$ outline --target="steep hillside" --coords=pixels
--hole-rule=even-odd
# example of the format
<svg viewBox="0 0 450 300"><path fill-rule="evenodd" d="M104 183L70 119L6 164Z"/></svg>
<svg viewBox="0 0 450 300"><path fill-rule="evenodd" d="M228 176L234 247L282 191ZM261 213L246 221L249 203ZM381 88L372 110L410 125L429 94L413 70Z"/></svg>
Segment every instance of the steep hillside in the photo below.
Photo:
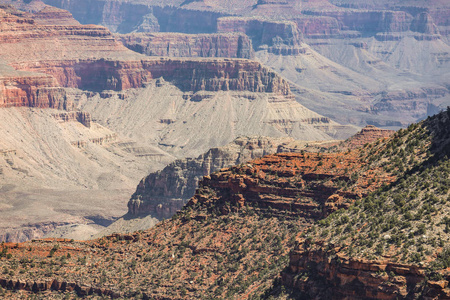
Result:
<svg viewBox="0 0 450 300"><path fill-rule="evenodd" d="M155 170L162 167L174 158L157 148L134 142L92 121L90 114L79 112L67 112L45 109L15 108L1 108L0 113L1 118L0 129L1 140L0 145L0 241L22 241L41 237L46 233L61 225L86 225L93 226L87 235L81 235L80 238L87 238L98 230L126 212L126 203L136 184L149 171L149 167Z"/></svg>
<svg viewBox="0 0 450 300"><path fill-rule="evenodd" d="M369 145L360 151L362 157L370 162L367 167L382 166L386 171L396 173L397 180L392 184L382 188L359 201L350 209L336 212L309 229L291 256L289 267L283 274L283 283L307 297L318 298L355 299L361 297L380 299L410 298L416 295L446 299L450 296L448 285L450 279L449 266L449 246L450 241L448 217L449 213L448 206L450 181L450 162L448 158L450 154L450 110L397 132L388 142Z"/></svg>
<svg viewBox="0 0 450 300"><path fill-rule="evenodd" d="M381 185L381 180L369 184L363 176L356 181L352 175L361 168L353 153L343 154L306 154L282 154L269 156L240 167L234 167L211 175L203 180L196 195L182 211L170 220L161 223L149 231L122 236L117 235L90 242L31 242L16 249L8 246L4 253L13 255L9 259L3 258L0 262L10 270L9 264L19 259L21 249L32 249L34 266L29 265L29 272L14 272L5 277L4 286L8 286L8 279L17 276L26 282L41 272L40 261L49 261L45 257L53 247L52 254L58 265L55 271L48 272L48 284L42 284L36 289L47 290L53 285L56 290L72 290L82 276L84 285L92 286L97 293L130 296L143 293L150 298L196 298L202 296L228 298L234 295L260 295L271 285L273 280L287 264L288 254L295 240L296 233L305 229L316 220L341 207L346 207L368 190L372 190ZM382 178L382 169L373 172ZM87 276L85 268L91 268L92 274ZM92 268L95 263L102 272ZM79 271L67 273L68 268ZM334 164L336 169L329 168Z"/></svg>

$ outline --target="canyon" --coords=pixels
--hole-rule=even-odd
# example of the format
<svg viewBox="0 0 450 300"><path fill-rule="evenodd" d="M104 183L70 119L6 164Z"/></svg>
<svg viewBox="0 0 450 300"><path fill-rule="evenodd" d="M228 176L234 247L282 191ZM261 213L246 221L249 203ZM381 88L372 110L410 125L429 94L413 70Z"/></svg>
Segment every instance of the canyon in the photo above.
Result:
<svg viewBox="0 0 450 300"><path fill-rule="evenodd" d="M2 159L2 233L1 239L7 241L22 241L47 235L61 226L68 237L88 238L126 213L128 200L139 180L150 172L160 169L176 158L199 155L211 148L227 144L240 135L265 135L275 137L293 137L308 140L327 140L346 137L356 131L357 127L342 125L307 109L295 101L287 81L268 68L255 61L239 58L205 57L151 57L128 50L107 28L96 25L83 25L74 20L67 11L46 6L40 2L33 2L23 8L39 8L37 12L18 11L11 6L2 5L0 11L1 22L0 69L0 101L3 117L1 128L3 139L0 148L5 155ZM222 34L235 38L239 48L242 40L246 46L240 50L253 56L249 41L243 34ZM111 202L106 211L93 209L104 202ZM94 200L91 210L83 207ZM23 218L30 209L36 212ZM58 203L62 196L65 204ZM76 167L69 166L76 161Z"/></svg>
<svg viewBox="0 0 450 300"><path fill-rule="evenodd" d="M215 1L172 1L165 3L131 1L125 2L98 0L91 13L87 14L81 9L85 3L79 6L70 1L48 0L47 3L70 10L84 23L102 24L116 32L139 36L144 31L156 34L163 40L174 39L172 32L196 34L242 33L249 37L258 60L288 79L298 102L312 110L341 123L357 125L363 127L368 124L398 129L438 112L450 103L448 87L448 41L450 8L446 2L411 1L375 4L371 1L358 4L342 1L234 1L219 2ZM185 56L189 51L174 49L168 55ZM212 44L209 40L203 55L217 55L217 51L209 51ZM149 48L147 52L163 54L168 51L164 48L157 51ZM134 47L144 47L140 44L133 43ZM331 105L335 108L332 112L328 109ZM192 55L196 56L199 51L195 50ZM227 49L223 55L230 55Z"/></svg>
<svg viewBox="0 0 450 300"><path fill-rule="evenodd" d="M450 167L449 25L450 7L446 1L407 0L403 1L292 0L198 1L85 0L3 1L0 5L0 292L2 298L43 297L47 299L86 297L161 299L362 299L446 299L450 297L450 225L448 213Z"/></svg>

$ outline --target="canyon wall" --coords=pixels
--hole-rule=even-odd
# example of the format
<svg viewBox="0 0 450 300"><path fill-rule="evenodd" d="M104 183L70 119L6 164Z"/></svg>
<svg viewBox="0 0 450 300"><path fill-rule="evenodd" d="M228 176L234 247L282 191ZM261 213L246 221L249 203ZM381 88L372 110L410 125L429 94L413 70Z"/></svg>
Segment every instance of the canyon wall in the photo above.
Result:
<svg viewBox="0 0 450 300"><path fill-rule="evenodd" d="M278 52L278 54L293 55L300 53L302 50L300 46L302 38L295 22L287 21L270 21L260 18L230 17L224 17L217 20L217 31L221 33L230 32L239 32L244 33L249 36L252 40L254 48L257 49L263 45L267 45L270 52Z"/></svg>
<svg viewBox="0 0 450 300"><path fill-rule="evenodd" d="M44 92L40 92L38 96L33 96L33 91L24 91L32 85L60 86L94 91L111 90L117 91L133 88L140 88L151 79L162 77L176 85L183 91L243 91L272 93L291 95L288 83L274 72L257 62L237 59L189 59L149 58L131 51L115 40L106 28L95 25L42 25L29 14L8 9L2 11L0 25L3 29L0 35L0 60L18 70L50 75L53 77L42 75L31 84L30 79L24 79L13 84L4 83L2 88L16 97L10 97L6 106L21 102L35 103L37 98L44 102ZM250 41L243 35L224 34L217 37L216 44L209 44L208 55L213 55L211 51L225 55L250 57L251 53ZM50 9L41 13L54 17L52 22L50 16L46 19L50 23L59 23L62 17L59 10ZM40 107L59 107L51 96L46 104L39 104ZM219 50L219 46L229 41L228 36L234 43L226 50ZM198 41L201 45L212 40L196 37L193 42ZM11 88L11 86L20 86L23 92ZM26 49L31 46L36 50L31 53ZM60 40L55 45L54 39ZM191 53L199 53L192 49ZM191 40L187 41L190 47ZM207 50L202 48L199 52ZM68 16L64 13L63 18Z"/></svg>
<svg viewBox="0 0 450 300"><path fill-rule="evenodd" d="M244 34L235 33L225 34L202 34L192 35L176 33L133 33L124 35L117 35L117 37L128 49L150 56L187 57L216 57L239 58L251 59L254 55L251 40Z"/></svg>
<svg viewBox="0 0 450 300"><path fill-rule="evenodd" d="M105 0L93 1L85 0L79 1L45 0L46 4L69 10L77 20L84 24L99 24L108 27L111 31L121 33L128 33L133 31L148 32L153 32L157 31L166 32L199 33L211 33L216 32L216 23L218 18L224 15L224 13L209 11L200 11L180 8L175 6L165 6L159 2L157 5L138 3Z"/></svg>
<svg viewBox="0 0 450 300"><path fill-rule="evenodd" d="M448 299L450 292L447 287L450 277L439 280L429 280L426 275L426 268L409 264L395 263L387 259L383 260L373 261L366 259L353 259L340 254L336 255L332 260L328 258L333 251L338 252L339 248L319 251L309 251L298 247L291 253L289 267L282 274L282 281L284 285L295 290L299 294L307 298L316 297L323 299L384 299L388 300L401 299L408 299L415 294L420 294L427 299ZM322 282L318 281L311 283L306 277L322 278ZM300 244L305 245L304 239ZM423 286L423 291L418 287Z"/></svg>
<svg viewBox="0 0 450 300"><path fill-rule="evenodd" d="M400 32L407 31L410 27L413 17L408 13L401 11L380 11L358 10L349 10L351 11L341 10L333 11L329 10L321 11L315 11L311 10L302 12L307 15L332 17L338 20L342 30L353 30L362 31L367 33L386 32Z"/></svg>
<svg viewBox="0 0 450 300"><path fill-rule="evenodd" d="M287 96L291 94L288 82L269 69L254 61L234 59L214 59L204 60L159 58L136 61L101 60L96 61L90 60L51 62L37 66L30 64L26 65L22 64L23 69L31 71L45 73L54 75L62 86L94 91L111 90L118 91L131 88L140 88L150 79L163 77L167 81L169 81L184 91L245 91L282 94Z"/></svg>
<svg viewBox="0 0 450 300"><path fill-rule="evenodd" d="M312 142L303 144L290 138L271 138L263 137L255 138L241 137L226 146L212 149L196 158L189 158L178 160L170 164L162 170L151 174L141 180L135 192L128 203L128 214L135 216L150 215L160 217L169 218L182 208L193 195L197 187L198 180L219 170L234 165L238 165L269 154L285 152L299 152L307 150L315 152L324 151L324 149L338 149L345 150L359 148L368 143L389 137L395 131L380 129L372 126L368 126L350 138L343 142L316 143Z"/></svg>
<svg viewBox="0 0 450 300"><path fill-rule="evenodd" d="M71 112L66 112L56 113L52 115L55 119L61 122L78 122L90 129L92 121L92 117L90 113L79 111L73 111Z"/></svg>
<svg viewBox="0 0 450 300"><path fill-rule="evenodd" d="M63 88L57 87L55 80L51 76L30 74L25 72L17 72L13 75L7 76L8 75L0 76L0 107L19 107L23 106L30 107L49 108L66 109L70 109L72 105L70 101L67 100L66 94Z"/></svg>

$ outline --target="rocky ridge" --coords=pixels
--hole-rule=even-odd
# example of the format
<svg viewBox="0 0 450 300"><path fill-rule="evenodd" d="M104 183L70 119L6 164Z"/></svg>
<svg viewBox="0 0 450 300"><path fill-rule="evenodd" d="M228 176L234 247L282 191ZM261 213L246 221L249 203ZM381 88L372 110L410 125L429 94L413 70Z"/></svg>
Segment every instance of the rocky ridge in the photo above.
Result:
<svg viewBox="0 0 450 300"><path fill-rule="evenodd" d="M219 33L232 32L239 32L244 33L251 38L253 45L256 50L262 46L272 53L286 55L295 55L302 53L301 40L301 34L298 30L297 26L294 22L286 21L271 21L261 18L226 17L217 19L217 30Z"/></svg>
<svg viewBox="0 0 450 300"><path fill-rule="evenodd" d="M204 178L196 194L185 208L170 220L161 223L149 231L125 235L113 235L93 242L39 241L21 245L17 248L12 244L5 244L5 258L0 260L3 266L20 258L21 249L32 249L34 263L40 261L52 251L52 257L65 261L48 278L47 283L36 282L39 289L57 297L59 293L72 293L73 289L56 285L52 288L51 282L76 282L82 273L66 272L66 268L80 267L80 272L93 264L102 264L106 252L115 257L114 262L106 272L108 280L101 280L97 275L89 276L84 275L82 285L84 290L103 295L114 293L123 297L141 295L148 298L191 298L206 294L215 297L229 297L233 295L262 294L270 287L272 279L279 274L286 262L288 251L293 244L295 232L302 231L317 219L341 207L346 207L366 192L380 185L382 180L368 184L365 176L354 182L351 175L359 170L353 153L341 154L293 153L268 156L243 166L225 169ZM21 283L17 287L25 292L34 286L33 276L41 271L36 265L16 279L15 272L7 275L1 283L8 289L19 279ZM152 272L143 277L142 270L149 270L152 265L151 270L162 269L173 271L164 286L151 284L142 291L140 282L152 277L156 282L164 279L157 273ZM120 284L123 268L128 269L131 263L136 265L128 274L130 281L127 285ZM346 182L347 179L350 189L345 191L333 182ZM136 253L131 260L124 257L123 246L127 247L126 253ZM338 166L334 169L329 169L333 162ZM96 254L99 249L103 249L101 257ZM118 282L114 287L106 282ZM183 271L178 268L184 264ZM85 292L75 291L79 295Z"/></svg>
<svg viewBox="0 0 450 300"><path fill-rule="evenodd" d="M76 3L72 1L48 0L47 3L71 10L81 22L108 25L111 30L121 33L167 31L197 34L224 32L243 32L249 36L256 51L256 58L289 80L298 100L309 108L341 123L352 123L360 126L371 125L397 128L415 122L444 108L450 103L446 80L448 59L448 4L441 2L403 2L383 3L378 5L364 1L360 4L330 1L310 1L306 2L278 1L261 2L209 1L167 1L163 3L134 1L122 1L96 0L90 14L83 13L82 7L86 8L87 2ZM140 82L129 75L113 75L112 83L105 86L112 89L121 88L116 81L124 81L127 87L127 77L139 86ZM176 48L168 51L164 47L156 52L172 55L180 52ZM202 53L216 54L208 43ZM198 51L183 50L181 55L197 55ZM317 98L324 98L323 105L317 103ZM330 102L337 110L329 111ZM400 100L391 92L402 94ZM311 54L308 44L317 52ZM329 80L316 80L316 75ZM149 71L136 76L148 76Z"/></svg>
<svg viewBox="0 0 450 300"><path fill-rule="evenodd" d="M91 25L40 25L34 23L34 19L25 17L18 12L11 14L3 10L4 19L9 21L1 23L4 28L1 39L9 41L1 46L1 58L18 70L29 71L52 75L60 86L98 91L107 90L113 90L118 91L126 89L142 87L145 82L153 78L163 77L168 81L172 81L183 90L196 92L203 90L208 91L229 90L274 93L289 95L290 91L287 82L268 69L253 61L216 59L205 60L159 59L150 59L130 51L116 41L109 31L103 27ZM41 47L30 56L26 50L30 44ZM60 44L56 46L45 41L57 38L61 39ZM71 47L79 50L75 52L65 50ZM61 60L61 50L65 53L65 58ZM20 38L17 34L18 29L22 32ZM58 13L55 18L59 17Z"/></svg>

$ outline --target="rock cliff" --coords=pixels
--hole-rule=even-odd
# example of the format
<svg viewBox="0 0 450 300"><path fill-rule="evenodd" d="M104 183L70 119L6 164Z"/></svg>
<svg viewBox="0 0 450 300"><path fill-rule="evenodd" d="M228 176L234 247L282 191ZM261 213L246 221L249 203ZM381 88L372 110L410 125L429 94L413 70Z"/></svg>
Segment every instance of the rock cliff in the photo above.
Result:
<svg viewBox="0 0 450 300"><path fill-rule="evenodd" d="M150 31L196 33L211 33L216 32L216 23L218 18L226 14L226 13L207 10L200 11L196 10L186 9L172 5L176 3L149 2L145 3L141 1L121 1L101 0L93 2L86 0L78 1L44 0L45 3L70 11L78 21L84 24L99 24L108 27L111 31L121 33L127 33L135 31ZM182 4L179 0L177 4Z"/></svg>
<svg viewBox="0 0 450 300"><path fill-rule="evenodd" d="M197 187L197 183L199 179L220 169L234 165L244 163L255 158L269 154L276 153L279 147L293 141L293 138L269 138L263 137L255 138L240 137L224 147L214 148L196 158L189 158L178 160L170 164L160 171L151 174L142 180L128 203L128 213L133 216L146 215L150 214L155 217L162 218L170 218L186 204L189 199L193 196Z"/></svg>
<svg viewBox="0 0 450 300"><path fill-rule="evenodd" d="M227 17L217 19L217 31L222 33L227 32L242 32L249 36L252 40L254 48L256 49L265 44L269 51L279 54L290 55L301 53L301 34L298 30L296 23L289 21L270 21L260 18Z"/></svg>
<svg viewBox="0 0 450 300"><path fill-rule="evenodd" d="M128 48L134 51L150 56L188 57L216 57L239 58L244 58L249 59L253 58L254 54L251 41L245 34L202 34L192 35L176 33L134 33L125 35L117 35L118 39Z"/></svg>
<svg viewBox="0 0 450 300"><path fill-rule="evenodd" d="M380 129L372 125L368 125L356 134L348 139L342 143L341 147L352 149L360 148L366 144L374 142L379 139L387 138L396 132L393 130Z"/></svg>
<svg viewBox="0 0 450 300"><path fill-rule="evenodd" d="M313 11L303 11L304 14L316 16L323 16L335 18L339 23L342 30L354 30L361 31L365 33L390 32L401 32L409 30L413 17L408 13L401 11L381 11L359 10L354 10L346 11L348 10L318 11L311 10Z"/></svg>
<svg viewBox="0 0 450 300"><path fill-rule="evenodd" d="M96 91L109 90L120 90L142 87L144 83L153 78L164 77L167 81L171 81L181 89L185 91L211 91L228 90L273 93L285 95L290 95L289 84L273 72L254 61L213 59L207 60L159 59L150 59L129 50L116 41L109 31L103 27L91 25L39 25L34 19L21 15L21 13L2 10L3 20L0 24L3 28L0 38L3 42L0 47L1 53L0 57L16 69L52 75L60 86L77 88ZM237 36L236 43L235 56L245 56L251 53L245 54L248 41L242 36ZM27 50L31 43L37 50L30 55ZM54 39L60 40L59 44L49 43ZM58 10L56 15L51 15L58 20L60 15ZM77 51L66 51L70 49L77 49Z"/></svg>
<svg viewBox="0 0 450 300"><path fill-rule="evenodd" d="M151 174L142 180L128 203L128 213L134 216L151 215L157 217L171 218L194 194L199 179L228 166L241 164L258 157L279 152L298 152L307 150L317 152L326 149L332 150L336 148L343 150L359 148L366 144L392 135L395 131L379 129L373 126L368 126L344 142L339 143L339 141L318 143L317 142L301 143L289 138L276 139L272 138L247 138L241 137L224 147L211 149L207 152L194 159L190 158L175 161L160 171Z"/></svg>
<svg viewBox="0 0 450 300"><path fill-rule="evenodd" d="M19 107L23 106L30 107L48 108L67 109L71 109L71 103L67 100L65 90L59 87L53 77L43 74L35 74L27 72L17 72L9 70L0 75L0 107Z"/></svg>

